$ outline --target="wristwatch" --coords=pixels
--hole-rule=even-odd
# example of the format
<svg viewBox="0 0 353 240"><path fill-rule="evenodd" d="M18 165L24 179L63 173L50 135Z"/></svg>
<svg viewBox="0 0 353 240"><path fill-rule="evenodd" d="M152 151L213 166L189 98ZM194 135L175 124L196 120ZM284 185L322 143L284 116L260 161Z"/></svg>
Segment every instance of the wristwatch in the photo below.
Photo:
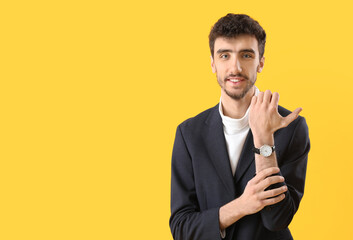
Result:
<svg viewBox="0 0 353 240"><path fill-rule="evenodd" d="M265 157L267 157L271 156L271 155L274 151L275 150L275 146L264 145L259 148L255 148L254 146L253 151L253 152L261 155Z"/></svg>

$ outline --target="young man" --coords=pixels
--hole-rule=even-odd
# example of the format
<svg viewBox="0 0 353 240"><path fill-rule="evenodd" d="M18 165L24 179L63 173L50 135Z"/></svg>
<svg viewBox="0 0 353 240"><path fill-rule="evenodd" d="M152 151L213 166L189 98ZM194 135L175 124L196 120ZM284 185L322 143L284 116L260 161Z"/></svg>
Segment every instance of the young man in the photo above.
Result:
<svg viewBox="0 0 353 240"><path fill-rule="evenodd" d="M266 35L259 23L246 15L238 14L227 14L214 25L209 36L211 55L211 66L221 88L221 99L219 104L180 124L177 129L172 158L171 205L170 227L174 239L183 240L249 239L254 240L292 239L288 226L297 210L304 191L304 187L308 153L310 148L307 126L304 117L298 116L301 107L291 112L278 105L279 95L270 91L260 92L255 86L257 75L264 67L264 51Z"/></svg>

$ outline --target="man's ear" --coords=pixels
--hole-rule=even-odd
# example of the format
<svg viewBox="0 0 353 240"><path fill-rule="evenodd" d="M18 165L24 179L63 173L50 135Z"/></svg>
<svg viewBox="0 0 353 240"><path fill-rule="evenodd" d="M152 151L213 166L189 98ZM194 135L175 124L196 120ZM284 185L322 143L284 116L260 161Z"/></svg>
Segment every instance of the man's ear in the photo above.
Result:
<svg viewBox="0 0 353 240"><path fill-rule="evenodd" d="M261 57L260 62L257 68L257 72L260 73L261 73L262 70L264 66L265 57L263 57L265 56Z"/></svg>
<svg viewBox="0 0 353 240"><path fill-rule="evenodd" d="M210 56L211 62L211 66L213 74L214 73L216 73L216 69L214 61L212 56Z"/></svg>

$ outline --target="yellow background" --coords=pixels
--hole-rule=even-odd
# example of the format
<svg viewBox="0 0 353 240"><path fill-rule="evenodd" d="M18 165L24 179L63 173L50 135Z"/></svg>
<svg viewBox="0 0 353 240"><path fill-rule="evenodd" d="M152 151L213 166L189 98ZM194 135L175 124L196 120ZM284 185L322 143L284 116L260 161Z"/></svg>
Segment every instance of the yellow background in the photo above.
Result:
<svg viewBox="0 0 353 240"><path fill-rule="evenodd" d="M290 226L294 239L352 239L353 194L352 189L352 97L353 77L352 73L353 39L352 29L353 15L351 1L187 1L2 1L0 5L0 122L0 239L172 239L169 228L170 174L171 153L177 124L214 105L219 101L220 91L210 67L208 36L211 26L228 12L246 13L258 20L267 32L266 58L264 71L258 76L257 86L262 90L270 89L281 94L280 104L291 110L303 106L302 116L307 119L312 145L308 164L306 190L298 212Z"/></svg>

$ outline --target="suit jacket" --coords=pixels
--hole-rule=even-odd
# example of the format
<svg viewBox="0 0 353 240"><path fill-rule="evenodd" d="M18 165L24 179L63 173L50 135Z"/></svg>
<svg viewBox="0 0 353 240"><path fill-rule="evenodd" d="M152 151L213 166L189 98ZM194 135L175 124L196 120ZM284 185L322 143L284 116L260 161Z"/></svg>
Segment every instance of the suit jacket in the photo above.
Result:
<svg viewBox="0 0 353 240"><path fill-rule="evenodd" d="M221 239L219 225L219 208L242 194L248 181L255 176L255 157L253 151L253 137L250 129L247 136L237 167L234 178L232 174L223 129L223 123L217 105L205 111L196 116L185 121L178 126L172 155L171 194L171 209L170 226L173 237L177 240L216 240ZM242 218L226 229L226 239L254 240L259 239L263 240L292 239L288 226L299 206L300 201L303 196L308 153L310 148L308 130L305 119L300 116L286 127L276 131L274 135L277 159L281 174L285 179L285 183L288 188L284 200L274 205L268 206L259 212ZM279 106L278 111L284 117L291 112Z"/></svg>

